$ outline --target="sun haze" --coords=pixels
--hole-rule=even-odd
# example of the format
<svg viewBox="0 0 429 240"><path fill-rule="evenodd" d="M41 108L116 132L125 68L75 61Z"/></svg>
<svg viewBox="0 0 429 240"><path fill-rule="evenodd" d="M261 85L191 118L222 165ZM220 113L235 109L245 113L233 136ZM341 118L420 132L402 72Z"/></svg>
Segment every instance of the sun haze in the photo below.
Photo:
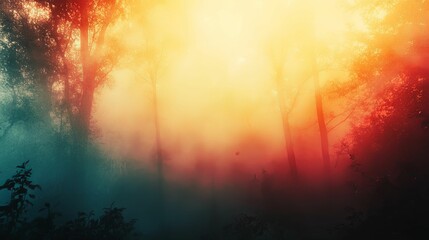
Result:
<svg viewBox="0 0 429 240"><path fill-rule="evenodd" d="M126 21L118 23L114 28L114 35L127 45L128 56L112 73L111 85L99 93L95 118L102 134L102 142L111 153L137 160L152 166L154 156L158 143L169 167L175 171L192 171L201 163L224 168L239 164L249 168L267 166L285 161L283 128L278 96L282 94L288 112L292 135L296 142L295 149L298 158L305 159L300 161L299 166L314 170L321 167L321 158L314 98L314 88L311 76L312 66L308 57L311 52L318 65L321 89L327 89L333 82L348 82L349 73L346 67L351 58L348 53L351 47L348 40L352 26L366 27L359 16L349 15L344 8L344 1L334 0L292 1L229 0L203 1L188 0L184 1L142 1L131 8ZM154 116L154 90L157 104L160 143L156 142L156 126ZM334 113L342 102L325 102L326 115ZM334 142L344 132L340 129L331 133ZM280 73L282 86L278 86L276 78Z"/></svg>

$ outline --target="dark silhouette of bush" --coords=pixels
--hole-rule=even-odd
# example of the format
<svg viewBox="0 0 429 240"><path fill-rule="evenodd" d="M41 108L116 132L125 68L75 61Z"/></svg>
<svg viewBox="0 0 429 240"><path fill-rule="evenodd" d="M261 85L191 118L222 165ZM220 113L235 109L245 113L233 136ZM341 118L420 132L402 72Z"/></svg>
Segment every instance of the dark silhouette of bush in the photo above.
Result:
<svg viewBox="0 0 429 240"><path fill-rule="evenodd" d="M267 231L267 223L261 219L257 217L246 214L241 214L235 218L234 223L230 224L231 225L226 226L225 230L226 234L225 234L229 239L246 240L256 239L264 235Z"/></svg>
<svg viewBox="0 0 429 240"><path fill-rule="evenodd" d="M26 224L25 214L29 206L33 206L31 199L35 199L35 195L29 192L37 189L41 189L40 185L35 184L30 180L32 173L32 169L28 169L27 164L28 166L29 161L27 161L22 164L17 166L16 174L10 178L6 180L4 184L0 186L0 190L8 190L10 193L10 198L8 204L4 206L0 206L0 236L12 235L18 232L19 228Z"/></svg>
<svg viewBox="0 0 429 240"><path fill-rule="evenodd" d="M0 207L0 239L68 239L72 240L85 239L107 239L129 239L135 236L134 229L135 219L128 221L123 216L124 208L113 207L113 203L109 208L104 208L103 214L96 219L93 211L87 213L83 212L79 212L77 218L69 221L61 225L56 225L57 219L61 214L53 210L50 204L46 202L39 212L42 215L30 220L27 219L27 210L34 205L31 200L37 196L32 192L38 189L41 190L41 187L31 181L32 169L28 167L29 160L16 167L16 174L7 180L0 186L0 190L6 190L10 192L10 196L9 203Z"/></svg>
<svg viewBox="0 0 429 240"><path fill-rule="evenodd" d="M69 221L57 230L57 237L61 239L125 239L131 237L134 229L135 220L126 221L123 216L123 212L126 208L117 208L112 206L104 209L104 213L97 219L94 218L94 214L92 211L88 213L82 212L78 213L78 217L76 219Z"/></svg>
<svg viewBox="0 0 429 240"><path fill-rule="evenodd" d="M391 158L391 160L400 165L400 172L394 175L381 174L368 174L359 170L355 180L361 180L359 185L354 183L353 192L359 192L358 198L360 202L368 202L364 207L348 207L349 214L345 222L337 227L338 232L341 239L366 239L370 238L379 239L421 239L427 232L429 209L429 176L424 169L417 167L419 161L425 161L424 156L421 158L414 158L405 163L396 158Z"/></svg>

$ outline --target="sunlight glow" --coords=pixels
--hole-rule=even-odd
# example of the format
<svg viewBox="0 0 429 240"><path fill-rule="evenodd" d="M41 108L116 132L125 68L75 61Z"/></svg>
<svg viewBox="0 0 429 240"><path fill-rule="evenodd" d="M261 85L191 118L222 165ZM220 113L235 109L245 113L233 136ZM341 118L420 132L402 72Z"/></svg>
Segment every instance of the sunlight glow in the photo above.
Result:
<svg viewBox="0 0 429 240"><path fill-rule="evenodd" d="M29 20L34 23L37 22L41 21L45 21L49 19L50 17L50 13L49 9L45 8L41 5L35 1L29 1L31 2L26 2L23 6L23 8L25 12L29 17Z"/></svg>
<svg viewBox="0 0 429 240"><path fill-rule="evenodd" d="M345 68L340 75L332 66L346 65L351 59L349 52L354 46L350 40L350 26L356 26L356 32L366 28L359 16L349 16L342 8L343 1L337 0L279 1L238 0L190 1L166 1L148 6L144 4L136 5L127 23L123 25L124 32L118 34L127 45L135 60L121 66L113 73L113 86L103 91L99 98L96 119L104 133L103 142L109 142L118 149L117 154L127 155L136 159L151 158L155 145L154 138L152 84L156 82L163 147L166 151L174 151L176 160L169 163L190 166L184 163L194 161L196 152L214 159L217 163L236 161L267 161L283 158L283 139L278 100L278 92L283 90L290 112L290 121L293 129L311 129L307 131L296 131L292 134L299 139L311 139L317 141L317 128L307 126L315 126L314 94L309 57L313 46L318 67L324 71L320 78L323 89L335 81L343 83L349 79ZM253 148L265 149L270 156L260 156L250 152L242 152L240 160L233 153L250 141L258 145ZM282 74L283 88L278 90L275 77ZM326 102L326 112L335 111L335 106ZM151 79L150 73L155 65L157 73L156 79ZM318 155L319 149L312 149L308 154L313 150ZM117 137L107 137L113 134Z"/></svg>

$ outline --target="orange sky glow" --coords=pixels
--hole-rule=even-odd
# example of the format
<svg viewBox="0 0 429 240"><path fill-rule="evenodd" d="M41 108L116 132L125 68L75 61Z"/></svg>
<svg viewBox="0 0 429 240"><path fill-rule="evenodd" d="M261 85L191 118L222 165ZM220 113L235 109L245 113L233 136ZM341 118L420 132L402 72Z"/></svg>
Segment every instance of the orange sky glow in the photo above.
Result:
<svg viewBox="0 0 429 240"><path fill-rule="evenodd" d="M221 174L234 174L235 165L248 170L286 167L281 117L277 98L280 90L285 94L297 159L298 168L305 169L309 174L320 169L322 165L320 143L314 99L314 89L307 58L309 46L313 46L318 67L328 129L335 127L329 133L332 165L338 165L334 147L348 129L347 117L351 104L348 97L329 97L329 92L337 86L352 82L348 64L354 59L350 52L362 46L353 43L353 36L369 32L364 17L348 12L344 6L345 1L335 0L291 1L230 0L203 1L189 0L185 1L162 1L152 4L144 2L136 3L126 21L118 22L111 30L113 38L118 38L129 53L112 72L109 84L98 93L94 118L101 137L99 141L111 155L139 161L152 168L155 142L152 92L155 83L158 95L162 149L169 170L181 172L203 171L207 166L226 169ZM274 81L279 68L282 74L283 88L279 90ZM378 17L383 17L381 11Z"/></svg>

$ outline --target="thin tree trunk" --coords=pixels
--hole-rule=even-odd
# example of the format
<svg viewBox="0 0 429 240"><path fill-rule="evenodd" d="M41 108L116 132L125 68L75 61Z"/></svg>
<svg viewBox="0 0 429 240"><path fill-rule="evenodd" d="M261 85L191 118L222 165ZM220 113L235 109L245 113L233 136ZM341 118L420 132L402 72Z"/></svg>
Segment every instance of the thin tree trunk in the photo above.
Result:
<svg viewBox="0 0 429 240"><path fill-rule="evenodd" d="M93 67L91 63L89 46L88 35L88 31L89 26L88 19L88 9L89 5L88 1L81 1L81 13L80 36L80 41L82 68L83 85L82 92L82 98L81 100L78 118L79 124L79 137L81 142L82 150L86 148L89 136L89 130L90 118L92 109L95 85L94 79L95 81L94 71Z"/></svg>
<svg viewBox="0 0 429 240"><path fill-rule="evenodd" d="M85 150L90 134L90 121L92 113L96 83L96 71L99 66L99 58L104 44L106 31L109 25L112 21L112 16L115 10L115 5L113 4L108 11L106 17L101 26L98 36L97 41L92 44L96 46L92 57L91 55L88 36L89 32L88 11L89 13L89 1L82 1L81 6L80 44L81 44L82 75L83 79L82 88L82 96L79 108L78 120L79 122L81 146Z"/></svg>
<svg viewBox="0 0 429 240"><path fill-rule="evenodd" d="M163 177L163 163L162 148L160 136L160 127L159 116L158 95L156 83L155 81L153 84L153 106L154 118L155 132L156 156L156 160L158 176L162 179Z"/></svg>
<svg viewBox="0 0 429 240"><path fill-rule="evenodd" d="M278 92L278 98L280 111L282 119L282 124L285 143L285 148L290 168L291 174L293 178L297 178L298 176L298 172L296 162L295 154L292 141L292 137L290 128L289 119L289 114L286 108L286 98L283 91L283 86L282 82L283 78L281 73L278 71L283 71L279 69L277 69L277 75L276 79Z"/></svg>
<svg viewBox="0 0 429 240"><path fill-rule="evenodd" d="M69 198L75 199L70 204L72 209L82 209L85 205L85 201L84 199L86 194L84 191L87 180L87 167L85 159L86 155L86 149L89 136L89 120L92 102L92 80L90 76L90 57L88 35L89 28L88 17L88 9L89 5L88 1L80 1L80 30L80 49L82 69L82 95L75 120L75 126L72 121L72 137L71 164L69 174L65 179L66 183L70 185Z"/></svg>
<svg viewBox="0 0 429 240"><path fill-rule="evenodd" d="M315 99L317 116L320 135L321 140L321 144L323 163L324 169L326 176L329 180L331 172L330 161L329 148L328 133L324 114L323 103L322 99L320 86L319 81L319 74L315 57L313 52L311 57L312 65L313 79L315 91Z"/></svg>
<svg viewBox="0 0 429 240"><path fill-rule="evenodd" d="M327 182L330 183L331 173L331 167L329 149L328 131L326 125L324 113L323 103L320 86L319 76L319 72L316 55L316 45L317 41L315 33L316 28L315 25L314 11L317 9L314 9L314 5L308 5L309 9L308 14L309 24L308 28L309 34L309 42L307 47L309 48L309 62L311 65L311 75L312 73L315 95L315 101L320 137L324 172L325 172ZM311 4L310 3L306 1L307 4Z"/></svg>
<svg viewBox="0 0 429 240"><path fill-rule="evenodd" d="M153 105L154 123L155 129L156 161L158 184L158 196L159 218L159 225L160 237L163 239L170 239L169 229L167 225L165 217L166 217L165 189L164 168L164 161L162 151L162 146L160 132L159 110L158 97L158 91L156 81L156 76L152 76Z"/></svg>

